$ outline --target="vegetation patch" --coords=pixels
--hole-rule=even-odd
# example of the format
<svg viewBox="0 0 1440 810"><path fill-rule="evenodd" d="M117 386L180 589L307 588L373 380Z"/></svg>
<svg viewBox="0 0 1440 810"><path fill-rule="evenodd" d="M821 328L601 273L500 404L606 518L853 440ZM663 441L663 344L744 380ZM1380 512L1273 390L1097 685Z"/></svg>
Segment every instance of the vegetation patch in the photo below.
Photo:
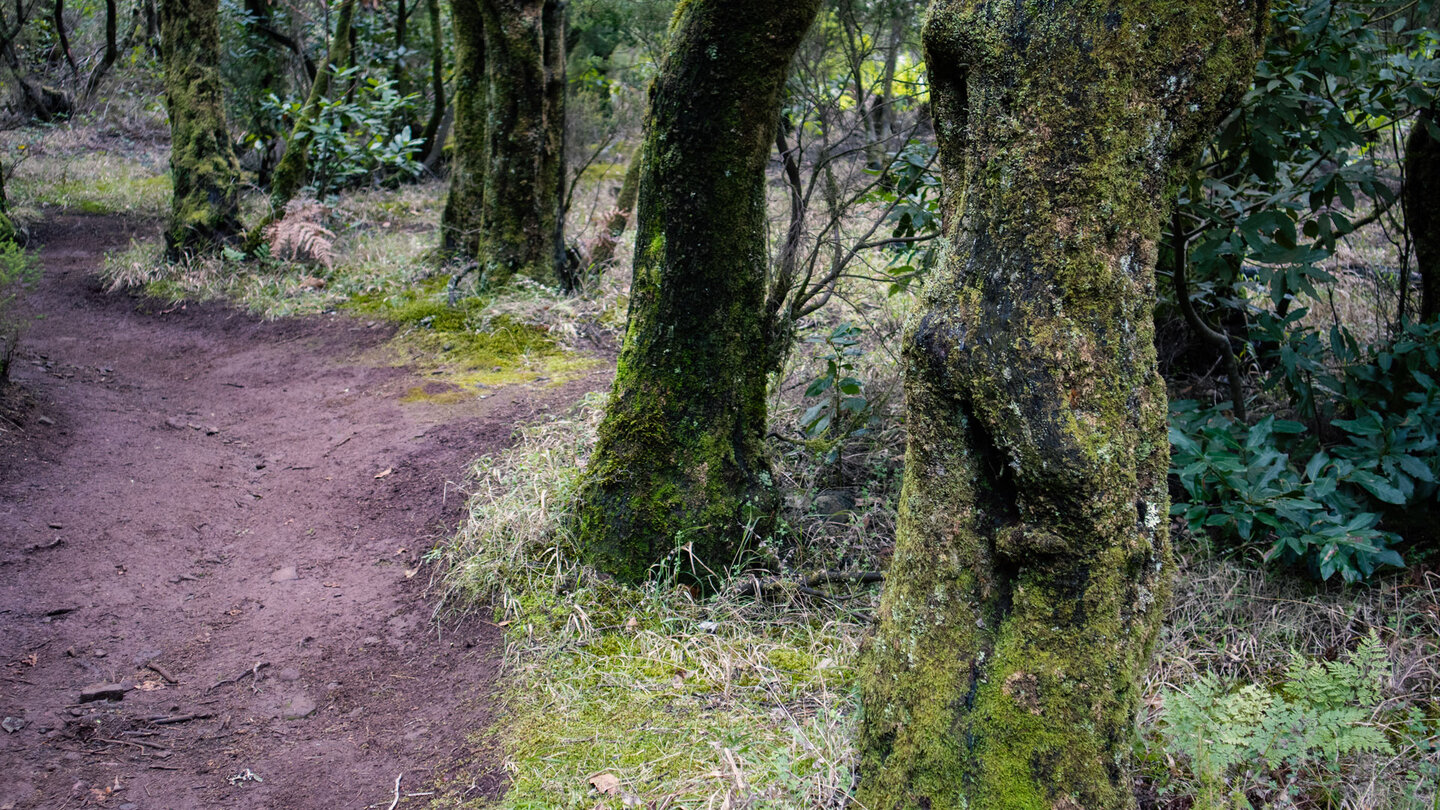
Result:
<svg viewBox="0 0 1440 810"><path fill-rule="evenodd" d="M593 444L603 399L593 396L573 413L524 429L515 448L476 462L469 518L457 536L431 553L446 609L491 611L506 632L506 723L490 733L512 783L496 808L734 807L808 808L844 806L852 784L855 660L876 599L873 590L846 590L826 599L803 598L796 587L775 590L767 602L740 595L748 580L735 572L720 593L702 598L676 584L683 553L655 567L645 585L627 588L578 566L571 524L579 476ZM1440 769L1434 696L1440 688L1440 621L1433 610L1439 578L1386 577L1363 589L1316 583L1219 555L1181 529L1174 597L1144 686L1136 789L1146 807L1351 807L1432 808ZM806 566L869 559L860 539L883 544L898 492L862 489L854 513L837 521L824 497L787 496L790 538L757 542L757 552ZM777 460L777 477L802 491L831 474L824 459L796 451ZM441 806L489 807L455 797Z"/></svg>

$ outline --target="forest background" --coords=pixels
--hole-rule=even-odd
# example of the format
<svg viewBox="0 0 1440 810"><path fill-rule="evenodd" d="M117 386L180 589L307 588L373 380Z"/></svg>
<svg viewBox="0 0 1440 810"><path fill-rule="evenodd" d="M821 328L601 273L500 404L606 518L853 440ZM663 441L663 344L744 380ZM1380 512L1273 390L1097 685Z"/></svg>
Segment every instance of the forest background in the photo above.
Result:
<svg viewBox="0 0 1440 810"><path fill-rule="evenodd" d="M1436 234L1436 8L1429 2L1289 0L1272 4L1266 48L1251 87L1205 148L1161 237L1155 334L1170 401L1172 527L1179 564L1172 599L1141 697L1135 792L1143 807L1434 807L1439 776L1435 509L1440 488L1440 238ZM793 59L767 170L768 272L793 281L776 368L765 391L779 521L740 535L726 565L699 567L681 544L627 586L585 568L576 535L585 468L606 403L600 392L564 416L523 429L514 450L476 462L470 520L430 556L443 610L492 610L507 628L512 724L491 732L514 779L505 806L842 806L854 791L856 659L893 546L905 446L900 347L906 312L943 253L941 181L917 1L827 0ZM561 383L612 359L625 329L647 92L669 48L673 3L578 0L567 7L561 32L563 115L550 117L558 217L533 224L557 235L545 271L525 257L502 266L465 241L479 226L443 213L465 168L462 18L437 2L221 3L218 20L223 134L241 168L233 227L213 250L191 250L169 172L174 118L166 110L163 9L152 2L18 2L0 14L9 108L0 144L7 239L0 251L0 318L33 273L26 230L59 208L170 220L168 238L107 259L106 283L173 300L220 298L275 318L344 310L404 325L391 350L452 386L439 395L459 401L523 379ZM7 323L2 359L8 365L19 330Z"/></svg>

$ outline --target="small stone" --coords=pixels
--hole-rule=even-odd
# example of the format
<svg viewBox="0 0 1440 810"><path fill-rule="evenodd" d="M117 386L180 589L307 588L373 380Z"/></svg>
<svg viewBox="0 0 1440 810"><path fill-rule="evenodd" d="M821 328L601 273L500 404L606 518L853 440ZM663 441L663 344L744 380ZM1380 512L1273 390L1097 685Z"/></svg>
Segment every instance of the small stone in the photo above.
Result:
<svg viewBox="0 0 1440 810"><path fill-rule="evenodd" d="M204 429L205 435L209 436L218 434L221 430L217 427L213 426L208 426Z"/></svg>
<svg viewBox="0 0 1440 810"><path fill-rule="evenodd" d="M291 667L281 669L277 674L277 677L283 681L297 681L300 677L300 673L298 669Z"/></svg>
<svg viewBox="0 0 1440 810"><path fill-rule="evenodd" d="M79 695L79 702L83 703L101 700L122 700L125 694L125 688L119 684L106 684L102 683L87 686L82 689Z"/></svg>
<svg viewBox="0 0 1440 810"><path fill-rule="evenodd" d="M47 524L50 529L59 530L63 529L64 525L60 523L56 522L51 522Z"/></svg>
<svg viewBox="0 0 1440 810"><path fill-rule="evenodd" d="M37 420L41 425L51 426L55 424L54 420L47 416L41 415Z"/></svg>
<svg viewBox="0 0 1440 810"><path fill-rule="evenodd" d="M91 651L92 656L96 658L105 658L108 654L107 650L97 648Z"/></svg>
<svg viewBox="0 0 1440 810"><path fill-rule="evenodd" d="M302 694L291 698L282 708L282 718L288 720L301 719L309 716L316 711L317 705L313 700Z"/></svg>
<svg viewBox="0 0 1440 810"><path fill-rule="evenodd" d="M276 570L271 575L270 579L275 582L285 582L298 580L299 576L297 568L293 566L287 566Z"/></svg>
<svg viewBox="0 0 1440 810"><path fill-rule="evenodd" d="M11 716L6 716L0 722L0 726L5 732L13 734L24 728L26 724L25 718Z"/></svg>
<svg viewBox="0 0 1440 810"><path fill-rule="evenodd" d="M164 423L166 427L177 430L181 430L186 429L187 423L182 419L171 417L173 418L166 419Z"/></svg>

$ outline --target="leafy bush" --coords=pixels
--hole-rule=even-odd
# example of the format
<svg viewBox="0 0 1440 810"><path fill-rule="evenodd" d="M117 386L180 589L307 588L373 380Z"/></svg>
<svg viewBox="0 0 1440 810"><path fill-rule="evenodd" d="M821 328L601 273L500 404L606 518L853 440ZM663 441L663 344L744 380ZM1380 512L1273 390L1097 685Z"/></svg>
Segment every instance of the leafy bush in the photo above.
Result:
<svg viewBox="0 0 1440 810"><path fill-rule="evenodd" d="M1283 683L1277 692L1252 683L1236 687L1212 673L1204 673L1189 687L1166 696L1162 728L1170 748L1188 759L1197 788L1199 809L1252 808L1245 789L1262 786L1274 791L1293 781L1295 772L1338 778L1342 756L1366 753L1393 753L1384 733L1369 724L1382 702L1381 690L1391 670L1385 648L1374 631L1342 661L1316 662L1294 653Z"/></svg>
<svg viewBox="0 0 1440 810"><path fill-rule="evenodd" d="M353 92L322 100L316 116L309 128L310 141L307 165L310 173L309 184L319 199L339 189L382 180L397 175L417 177L423 169L418 151L423 139L413 136L408 125L396 131L393 122L413 119L418 94L401 95L390 79L358 78L360 68L356 67L337 73L332 81L335 88L353 87ZM284 123L284 132L299 115L304 102L299 99L283 101L272 93L263 104L266 114ZM252 133L250 139L261 137Z"/></svg>
<svg viewBox="0 0 1440 810"><path fill-rule="evenodd" d="M1398 340L1367 352L1346 329L1334 327L1327 334L1300 328L1275 329L1282 340L1274 350L1271 386L1288 395L1303 422L1267 416L1251 426L1237 422L1218 407L1203 408L1191 400L1172 403L1172 469L1188 499L1173 506L1196 534L1207 531L1224 541L1266 546L1266 558L1306 564L1322 580L1339 573L1347 583L1366 579L1381 565L1402 566L1404 560L1390 547L1402 538L1379 528L1383 509L1435 500L1440 479L1440 383L1440 325L1408 325Z"/></svg>
<svg viewBox="0 0 1440 810"><path fill-rule="evenodd" d="M19 327L12 312L13 306L24 287L34 282L38 277L38 264L32 254L13 241L0 241L0 384L8 379L9 367L16 346Z"/></svg>

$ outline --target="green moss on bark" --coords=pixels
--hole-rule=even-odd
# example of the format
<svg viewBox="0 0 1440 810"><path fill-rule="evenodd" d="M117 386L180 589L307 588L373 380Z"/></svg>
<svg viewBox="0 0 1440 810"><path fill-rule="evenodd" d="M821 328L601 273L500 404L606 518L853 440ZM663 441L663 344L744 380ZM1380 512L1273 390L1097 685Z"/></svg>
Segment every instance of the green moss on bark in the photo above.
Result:
<svg viewBox="0 0 1440 810"><path fill-rule="evenodd" d="M352 23L356 0L344 0L338 11L335 30L329 45L326 59L318 71L288 139L286 149L274 172L271 189L271 203L274 216L278 216L287 204L309 180L308 157L312 128L322 104L330 94L334 75L345 68L349 61Z"/></svg>
<svg viewBox="0 0 1440 810"><path fill-rule="evenodd" d="M238 213L239 167L228 133L219 64L218 0L161 0L162 51L167 108L171 127L171 170L173 186L172 215L164 235L170 256L211 251L231 240L240 232Z"/></svg>
<svg viewBox="0 0 1440 810"><path fill-rule="evenodd" d="M488 164L486 125L488 82L485 75L485 47L484 24L478 0L452 0L455 59L455 80L453 138L454 147L447 201L442 216L443 247L447 254L476 258L480 249L480 217L484 196L484 179Z"/></svg>
<svg viewBox="0 0 1440 810"><path fill-rule="evenodd" d="M904 347L909 444L896 547L874 637L863 656L859 802L870 808L1105 810L1134 807L1127 762L1141 675L1158 628L1169 576L1166 398L1156 367L1152 318L1156 243L1174 179L1247 83L1261 46L1265 5L1237 0L1091 0L1050 12L1014 0L936 0L925 33L947 198L944 211L953 248L929 282L908 325Z"/></svg>
<svg viewBox="0 0 1440 810"><path fill-rule="evenodd" d="M560 0L453 0L457 46L456 73L455 170L444 216L445 242L449 250L476 257L486 283L501 283L517 273L555 287L563 253L560 191L563 183L564 78L563 15Z"/></svg>
<svg viewBox="0 0 1440 810"><path fill-rule="evenodd" d="M717 572L729 567L747 525L765 531L775 506L762 439L765 422L765 311L766 277L764 171L778 118L779 97L793 53L819 8L818 0L779 4L754 0L691 0L677 12L670 48L654 85L643 151L629 320L612 396L586 476L578 533L586 561L627 580L640 580L652 564L687 544L686 564L692 557Z"/></svg>

